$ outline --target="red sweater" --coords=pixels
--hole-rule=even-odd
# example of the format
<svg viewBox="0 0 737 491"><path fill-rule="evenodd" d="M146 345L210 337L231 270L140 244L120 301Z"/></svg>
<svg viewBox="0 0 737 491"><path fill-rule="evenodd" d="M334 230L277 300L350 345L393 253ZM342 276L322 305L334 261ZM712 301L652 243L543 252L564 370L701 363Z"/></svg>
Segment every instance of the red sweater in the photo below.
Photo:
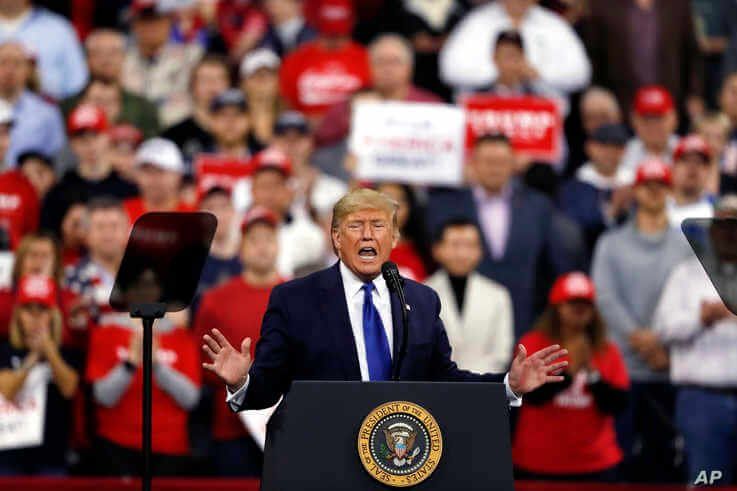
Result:
<svg viewBox="0 0 737 491"><path fill-rule="evenodd" d="M272 287L254 287L244 281L242 277L238 276L231 279L222 285L211 290L204 295L194 323L194 332L198 340L213 328L217 328L235 348L240 350L240 344L245 337L252 338L251 353L253 357L255 345L260 336L261 322L267 306ZM215 388L214 403L213 436L217 440L230 440L245 437L248 433L240 419L225 404L226 393L224 383L208 371L204 381ZM207 356L203 354L203 360Z"/></svg>
<svg viewBox="0 0 737 491"><path fill-rule="evenodd" d="M11 248L15 249L23 236L35 231L38 227L39 222L40 206L36 191L28 180L21 172L13 170L0 173L0 227L5 228L9 234Z"/></svg>
<svg viewBox="0 0 737 491"><path fill-rule="evenodd" d="M398 265L401 275L418 282L423 282L427 276L427 272L420 256L412 243L405 241L399 243L392 251L389 258Z"/></svg>
<svg viewBox="0 0 737 491"><path fill-rule="evenodd" d="M622 453L617 443L613 416L602 412L597 408L592 395L585 385L585 375L581 372L575 375L571 386L559 393L550 401L542 405L522 404L513 445L513 459L515 466L530 472L553 474L572 474L597 472L615 466L622 458ZM619 350L609 341L605 347L592 355L591 365L600 372L601 379L617 388L627 389L629 385L628 375ZM554 342L539 331L532 331L522 337L520 341L531 355Z"/></svg>
<svg viewBox="0 0 737 491"><path fill-rule="evenodd" d="M305 43L285 58L280 71L280 86L282 95L291 107L304 113L309 116L321 116L331 106L345 100L357 90L370 84L370 77L368 55L365 47L350 41L337 50L326 50L319 40Z"/></svg>
<svg viewBox="0 0 737 491"><path fill-rule="evenodd" d="M118 445L134 449L141 449L142 416L141 412L142 396L142 367L139 366L131 383L116 405L110 408L97 405L95 409L98 434ZM162 454L179 455L187 454L189 450L187 423L188 413L176 403L174 399L160 388L154 380L152 387L152 444L153 452ZM126 359L133 331L128 328L111 325L92 329L87 366L86 378L88 382L92 383L106 376L117 364ZM201 383L200 358L198 348L189 332L184 329L177 328L168 332L155 334L158 339L157 357L160 363L165 363L188 378L198 387Z"/></svg>

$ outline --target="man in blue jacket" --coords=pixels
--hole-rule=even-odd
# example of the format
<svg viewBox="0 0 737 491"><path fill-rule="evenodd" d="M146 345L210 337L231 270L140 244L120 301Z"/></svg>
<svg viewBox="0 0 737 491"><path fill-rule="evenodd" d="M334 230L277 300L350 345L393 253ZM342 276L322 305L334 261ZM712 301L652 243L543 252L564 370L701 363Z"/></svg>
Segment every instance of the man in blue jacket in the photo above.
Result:
<svg viewBox="0 0 737 491"><path fill-rule="evenodd" d="M471 153L469 168L473 177L471 186L458 189L435 189L430 192L426 217L430 232L435 234L442 224L452 219L463 218L477 224L481 232L484 254L477 271L501 284L509 290L513 305L513 324L517 340L531 328L537 314L541 313L545 306L548 290L554 279L562 273L581 268L581 240L579 228L560 213L546 196L526 186L515 178L515 152L506 136L500 134L489 134L478 138Z"/></svg>
<svg viewBox="0 0 737 491"><path fill-rule="evenodd" d="M391 294L381 274L381 266L388 258L399 237L396 221L397 204L385 195L365 188L346 194L335 206L332 227L333 246L340 260L334 266L274 288L262 324L261 337L256 347L255 358L251 358L249 337L243 340L237 351L216 328L203 336L203 349L212 361L202 365L222 378L228 389L227 402L234 411L270 407L288 390L293 380L352 380L375 381L390 380L399 345L401 322L401 309L397 296ZM410 320L407 352L400 373L402 380L504 382L510 404L520 405L522 395L546 383L561 380L557 372L568 364L557 360L567 353L556 344L529 356L521 344L508 374L477 374L459 369L451 359L451 350L445 330L439 317L440 303L437 294L427 286L406 279L404 288Z"/></svg>

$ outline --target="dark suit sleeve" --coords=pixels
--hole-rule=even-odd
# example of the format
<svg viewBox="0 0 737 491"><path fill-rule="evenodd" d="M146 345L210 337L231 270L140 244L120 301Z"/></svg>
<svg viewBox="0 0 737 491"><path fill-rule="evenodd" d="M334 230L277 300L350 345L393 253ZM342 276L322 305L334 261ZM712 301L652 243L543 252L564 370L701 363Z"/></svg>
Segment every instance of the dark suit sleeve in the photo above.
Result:
<svg viewBox="0 0 737 491"><path fill-rule="evenodd" d="M431 367L433 380L440 381L495 382L503 382L506 374L479 374L458 368L457 364L451 360L451 349L445 328L439 316L440 310L440 301L438 295L432 291L432 295L434 318L434 343L431 363Z"/></svg>
<svg viewBox="0 0 737 491"><path fill-rule="evenodd" d="M277 285L271 293L268 306L263 318L260 338L256 346L254 362L249 372L249 382L244 401L240 410L269 408L276 403L281 395L286 393L291 383L290 351L289 318L285 295L282 288Z"/></svg>
<svg viewBox="0 0 737 491"><path fill-rule="evenodd" d="M574 269L579 270L588 270L586 247L583 234L581 228L578 223L556 209L553 209L548 243L549 243L548 251L551 255L550 260L559 275L560 274Z"/></svg>

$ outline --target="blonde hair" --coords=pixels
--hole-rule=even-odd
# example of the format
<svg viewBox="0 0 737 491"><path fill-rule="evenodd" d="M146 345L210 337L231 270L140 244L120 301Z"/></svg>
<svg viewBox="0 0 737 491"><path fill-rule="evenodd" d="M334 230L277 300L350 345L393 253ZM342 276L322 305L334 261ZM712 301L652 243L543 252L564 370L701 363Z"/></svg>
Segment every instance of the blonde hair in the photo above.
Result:
<svg viewBox="0 0 737 491"><path fill-rule="evenodd" d="M16 349L22 349L26 347L25 345L23 333L20 321L20 316L19 312L23 305L16 305L13 310L9 326L9 340L11 345ZM62 316L58 307L54 307L50 309L51 311L51 325L49 330L51 338L58 347L61 343L62 325Z"/></svg>
<svg viewBox="0 0 737 491"><path fill-rule="evenodd" d="M46 242L51 245L53 252L53 259L54 263L52 269L52 278L57 285L60 283L63 277L63 265L62 263L60 249L56 241L52 236L41 233L39 233L25 235L16 249L14 262L12 272L12 280L14 285L17 285L21 277L24 273L21 269L30 250L33 245L38 242Z"/></svg>
<svg viewBox="0 0 737 491"><path fill-rule="evenodd" d="M397 221L397 211L399 207L397 202L385 194L368 188L360 188L351 191L342 197L333 207L333 214L331 227L333 231L337 230L348 215L363 210L377 210L386 212L391 218L392 228L396 238L399 234L399 229Z"/></svg>

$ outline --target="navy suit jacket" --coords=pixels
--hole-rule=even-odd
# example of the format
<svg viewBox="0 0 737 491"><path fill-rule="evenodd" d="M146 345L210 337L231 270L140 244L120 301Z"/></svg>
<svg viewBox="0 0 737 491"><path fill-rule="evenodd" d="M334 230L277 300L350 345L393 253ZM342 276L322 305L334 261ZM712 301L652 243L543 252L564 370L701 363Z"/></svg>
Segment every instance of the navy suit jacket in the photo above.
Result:
<svg viewBox="0 0 737 491"><path fill-rule="evenodd" d="M273 289L262 324L261 335L256 347L254 361L249 373L249 383L241 409L257 409L271 406L288 391L293 380L329 380L360 381L361 377L356 346L350 322L343 284L338 262L332 267L280 285ZM406 302L410 306L408 344L400 375L401 380L424 381L452 381L503 382L505 374L477 374L459 369L451 359L451 349L443 324L439 317L440 303L438 296L431 288L407 279L404 285ZM393 351L395 360L401 343L402 321L398 297L392 292L391 298L394 339Z"/></svg>
<svg viewBox="0 0 737 491"><path fill-rule="evenodd" d="M562 212L577 222L584 232L589 254L591 254L598 239L606 230L608 226L601 206L608 200L608 193L595 187L588 183L574 178L567 181L560 186L558 194L558 205Z"/></svg>
<svg viewBox="0 0 737 491"><path fill-rule="evenodd" d="M484 255L477 269L482 274L500 283L509 290L513 305L515 335L518 339L531 328L536 315L540 313L547 303L547 292L554 279L559 275L579 267L576 258L583 255L581 234L577 226L557 211L546 196L520 183L513 183L508 237L504 255L496 260L491 254L491 250L480 223L477 207L471 189L435 189L430 192L426 217L429 229L433 235L437 234L443 224L449 220L463 218L477 224L482 232Z"/></svg>

